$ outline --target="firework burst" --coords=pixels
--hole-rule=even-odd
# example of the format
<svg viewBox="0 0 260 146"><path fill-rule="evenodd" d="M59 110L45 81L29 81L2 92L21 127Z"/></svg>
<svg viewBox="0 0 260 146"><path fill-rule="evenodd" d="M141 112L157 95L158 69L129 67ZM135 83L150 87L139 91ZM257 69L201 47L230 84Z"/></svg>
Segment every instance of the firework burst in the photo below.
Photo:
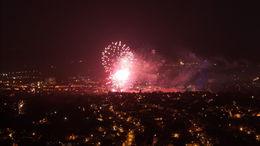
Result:
<svg viewBox="0 0 260 146"><path fill-rule="evenodd" d="M114 42L106 47L102 53L102 57L101 58L105 71L108 75L108 80L107 84L110 85L112 91L113 90L118 91L122 91L126 89L129 84L130 79L131 75L131 71L134 59L134 55L129 47L124 44L120 41L118 42Z"/></svg>

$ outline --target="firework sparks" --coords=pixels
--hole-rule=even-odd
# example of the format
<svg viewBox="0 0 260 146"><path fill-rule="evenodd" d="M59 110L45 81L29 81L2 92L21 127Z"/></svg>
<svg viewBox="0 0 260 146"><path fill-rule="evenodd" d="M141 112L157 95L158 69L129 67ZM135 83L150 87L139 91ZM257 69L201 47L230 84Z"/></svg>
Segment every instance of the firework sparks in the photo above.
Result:
<svg viewBox="0 0 260 146"><path fill-rule="evenodd" d="M131 71L133 63L134 57L134 56L132 52L129 47L119 41L114 43L114 42L106 47L102 53L102 64L104 67L105 71L108 75L108 80L107 84L111 86L113 92L114 91L122 91L128 88L131 75Z"/></svg>

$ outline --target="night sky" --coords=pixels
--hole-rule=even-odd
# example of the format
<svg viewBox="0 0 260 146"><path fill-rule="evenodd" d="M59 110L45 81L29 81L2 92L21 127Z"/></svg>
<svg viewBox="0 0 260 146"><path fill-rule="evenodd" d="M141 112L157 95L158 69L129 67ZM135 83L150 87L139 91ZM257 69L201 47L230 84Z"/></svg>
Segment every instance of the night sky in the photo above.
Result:
<svg viewBox="0 0 260 146"><path fill-rule="evenodd" d="M163 56L168 58L175 57L176 52L182 51L183 48L191 50L197 54L207 58L216 57L221 57L233 60L245 59L250 61L259 63L260 59L259 54L260 50L260 2L246 1L243 3L236 2L202 1L184 2L160 1L154 2L148 1L127 3L122 1L118 2L71 1L26 1L2 0L1 17L1 71L6 71L24 68L45 68L51 65L60 66L60 71L68 70L68 65L83 59L86 68L98 69L101 68L100 59L102 49L112 41L116 41L120 40L126 43L130 46L135 49L148 47L156 50Z"/></svg>

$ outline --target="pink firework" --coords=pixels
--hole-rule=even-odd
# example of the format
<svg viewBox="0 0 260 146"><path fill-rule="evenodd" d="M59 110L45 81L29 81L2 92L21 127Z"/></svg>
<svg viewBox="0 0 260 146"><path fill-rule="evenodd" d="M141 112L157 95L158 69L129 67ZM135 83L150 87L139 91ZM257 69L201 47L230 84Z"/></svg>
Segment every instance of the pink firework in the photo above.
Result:
<svg viewBox="0 0 260 146"><path fill-rule="evenodd" d="M129 47L124 44L123 45L121 41L117 42L114 43L114 42L106 47L102 53L102 64L104 67L105 71L108 75L108 81L107 83L110 87L112 91L123 91L129 88L131 76L131 71L133 64L134 56Z"/></svg>

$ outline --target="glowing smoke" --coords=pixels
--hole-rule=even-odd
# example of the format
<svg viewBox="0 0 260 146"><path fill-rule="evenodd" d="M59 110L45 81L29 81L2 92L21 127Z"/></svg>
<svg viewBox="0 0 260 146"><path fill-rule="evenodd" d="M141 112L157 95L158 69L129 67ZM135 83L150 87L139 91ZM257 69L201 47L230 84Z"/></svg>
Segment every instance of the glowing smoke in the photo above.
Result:
<svg viewBox="0 0 260 146"><path fill-rule="evenodd" d="M119 41L111 44L106 47L102 53L102 65L103 65L108 77L107 85L111 91L126 91L131 88L139 87L144 89L145 88L151 88L160 90L167 89L174 89L174 91L187 90L193 90L202 89L207 75L203 73L208 69L210 63L206 60L199 57L195 54L191 52L187 51L181 55L178 56L179 60L177 62L171 61L167 61L157 54L155 50L151 50L147 51L147 49L142 53L138 52L134 52L126 45Z"/></svg>

